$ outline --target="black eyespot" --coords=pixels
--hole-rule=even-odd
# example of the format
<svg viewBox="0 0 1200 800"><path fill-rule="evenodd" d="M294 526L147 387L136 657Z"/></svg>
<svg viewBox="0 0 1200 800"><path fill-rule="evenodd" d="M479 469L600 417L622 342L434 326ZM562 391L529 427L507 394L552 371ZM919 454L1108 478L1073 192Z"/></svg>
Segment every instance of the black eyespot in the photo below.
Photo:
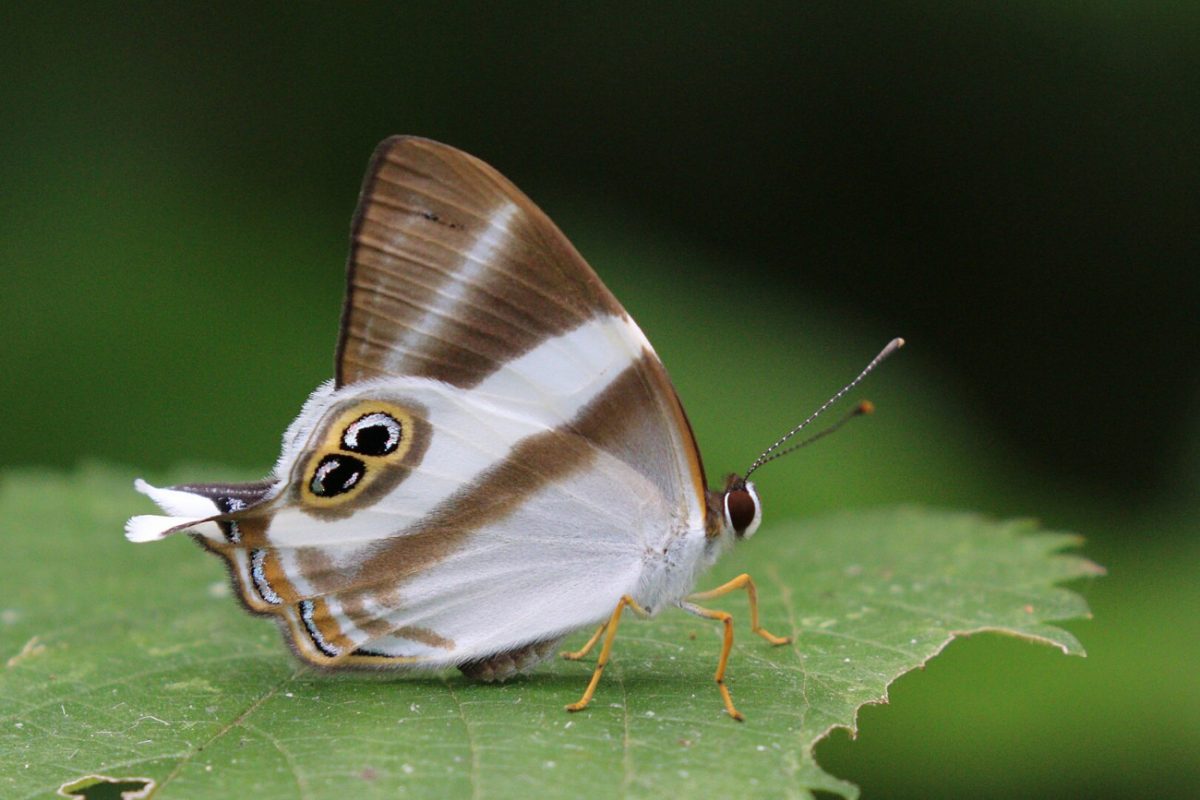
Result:
<svg viewBox="0 0 1200 800"><path fill-rule="evenodd" d="M394 452L401 441L403 433L401 423L386 413L374 412L361 417L347 427L342 436L342 446L347 450L369 456L382 456Z"/></svg>
<svg viewBox="0 0 1200 800"><path fill-rule="evenodd" d="M313 494L320 497L333 497L349 491L361 480L366 470L365 464L358 459L343 455L327 455L319 463L310 482L310 489Z"/></svg>
<svg viewBox="0 0 1200 800"><path fill-rule="evenodd" d="M743 535L749 526L753 523L756 512L756 504L749 491L741 489L728 491L725 498L726 510L735 533L739 536Z"/></svg>

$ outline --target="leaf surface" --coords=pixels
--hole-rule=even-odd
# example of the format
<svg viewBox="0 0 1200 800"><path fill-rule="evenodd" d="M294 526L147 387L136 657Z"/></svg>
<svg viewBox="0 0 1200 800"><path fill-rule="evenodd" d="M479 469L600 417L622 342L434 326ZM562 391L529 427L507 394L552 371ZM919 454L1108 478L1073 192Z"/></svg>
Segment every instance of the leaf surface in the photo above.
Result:
<svg viewBox="0 0 1200 800"><path fill-rule="evenodd" d="M745 724L726 717L712 678L720 643L719 626L676 612L624 623L592 708L571 716L562 709L582 692L593 664L556 661L503 686L474 684L460 675L318 674L293 661L272 624L240 612L218 563L181 537L151 546L129 545L120 534L126 516L147 511L123 471L93 466L71 476L10 472L0 484L0 516L7 555L0 599L0 796L45 798L88 776L155 781L154 798L526 797L811 796L818 790L854 798L855 787L820 770L811 749L832 727L853 727L861 705L884 700L889 683L938 654L955 636L996 630L1083 654L1076 637L1050 623L1089 615L1083 598L1057 584L1101 571L1087 560L1059 552L1079 543L1075 536L1039 531L1031 522L997 522L970 514L910 508L848 512L810 520L772 521L708 575L701 589L745 571L757 579L764 627L796 641L774 649L749 632L746 596L739 592L708 604L734 613L738 625L728 681Z"/></svg>

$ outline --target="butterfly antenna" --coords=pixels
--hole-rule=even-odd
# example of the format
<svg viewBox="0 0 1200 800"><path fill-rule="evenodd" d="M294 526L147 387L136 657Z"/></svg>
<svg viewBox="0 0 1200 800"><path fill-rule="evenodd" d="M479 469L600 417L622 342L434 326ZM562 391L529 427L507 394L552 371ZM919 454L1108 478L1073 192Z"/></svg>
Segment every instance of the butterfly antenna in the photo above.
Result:
<svg viewBox="0 0 1200 800"><path fill-rule="evenodd" d="M828 435L841 427L852 418L872 412L873 406L868 402L862 403L835 424L798 444L781 451L778 449L816 419L856 386L885 359L905 344L903 338L895 338L862 370L860 374L830 398L805 420L776 441L765 450L744 473L744 478L748 478L756 470L765 464Z"/></svg>

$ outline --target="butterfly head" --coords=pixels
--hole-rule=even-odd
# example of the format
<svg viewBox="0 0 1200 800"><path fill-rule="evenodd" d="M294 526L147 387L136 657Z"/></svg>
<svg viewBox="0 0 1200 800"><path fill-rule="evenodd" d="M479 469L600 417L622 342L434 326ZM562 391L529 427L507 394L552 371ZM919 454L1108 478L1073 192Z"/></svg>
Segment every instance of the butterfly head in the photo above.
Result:
<svg viewBox="0 0 1200 800"><path fill-rule="evenodd" d="M727 477L725 489L720 498L720 503L726 528L739 539L750 538L757 530L762 520L762 507L754 484L735 474Z"/></svg>
<svg viewBox="0 0 1200 800"><path fill-rule="evenodd" d="M852 418L872 413L874 407L868 400L860 403L835 424L799 443L783 449L783 445L811 423L852 389L884 359L904 345L904 340L896 337L867 366L857 377L835 394L804 421L770 445L747 469L744 477L733 473L727 477L724 491L719 493L709 492L710 514L715 504L723 516L724 528L740 539L749 538L757 530L762 518L761 504L753 483L748 480L749 476L764 465L816 441L836 431Z"/></svg>

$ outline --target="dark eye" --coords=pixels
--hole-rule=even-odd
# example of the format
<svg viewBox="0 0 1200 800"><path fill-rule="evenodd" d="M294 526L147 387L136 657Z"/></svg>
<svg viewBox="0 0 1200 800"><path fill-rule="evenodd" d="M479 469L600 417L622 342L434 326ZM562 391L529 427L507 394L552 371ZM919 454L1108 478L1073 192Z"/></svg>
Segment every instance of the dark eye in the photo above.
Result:
<svg viewBox="0 0 1200 800"><path fill-rule="evenodd" d="M756 515L756 504L749 491L744 490L731 490L726 495L725 504L730 523L737 535L742 536L753 522Z"/></svg>
<svg viewBox="0 0 1200 800"><path fill-rule="evenodd" d="M359 482L365 473L366 468L363 462L353 457L342 455L328 455L321 460L316 469L310 483L310 489L314 495L321 497L333 497L349 491Z"/></svg>
<svg viewBox="0 0 1200 800"><path fill-rule="evenodd" d="M395 451L402 439L402 427L399 421L384 412L374 412L361 417L347 427L342 437L342 445L347 450L369 456L383 456Z"/></svg>

